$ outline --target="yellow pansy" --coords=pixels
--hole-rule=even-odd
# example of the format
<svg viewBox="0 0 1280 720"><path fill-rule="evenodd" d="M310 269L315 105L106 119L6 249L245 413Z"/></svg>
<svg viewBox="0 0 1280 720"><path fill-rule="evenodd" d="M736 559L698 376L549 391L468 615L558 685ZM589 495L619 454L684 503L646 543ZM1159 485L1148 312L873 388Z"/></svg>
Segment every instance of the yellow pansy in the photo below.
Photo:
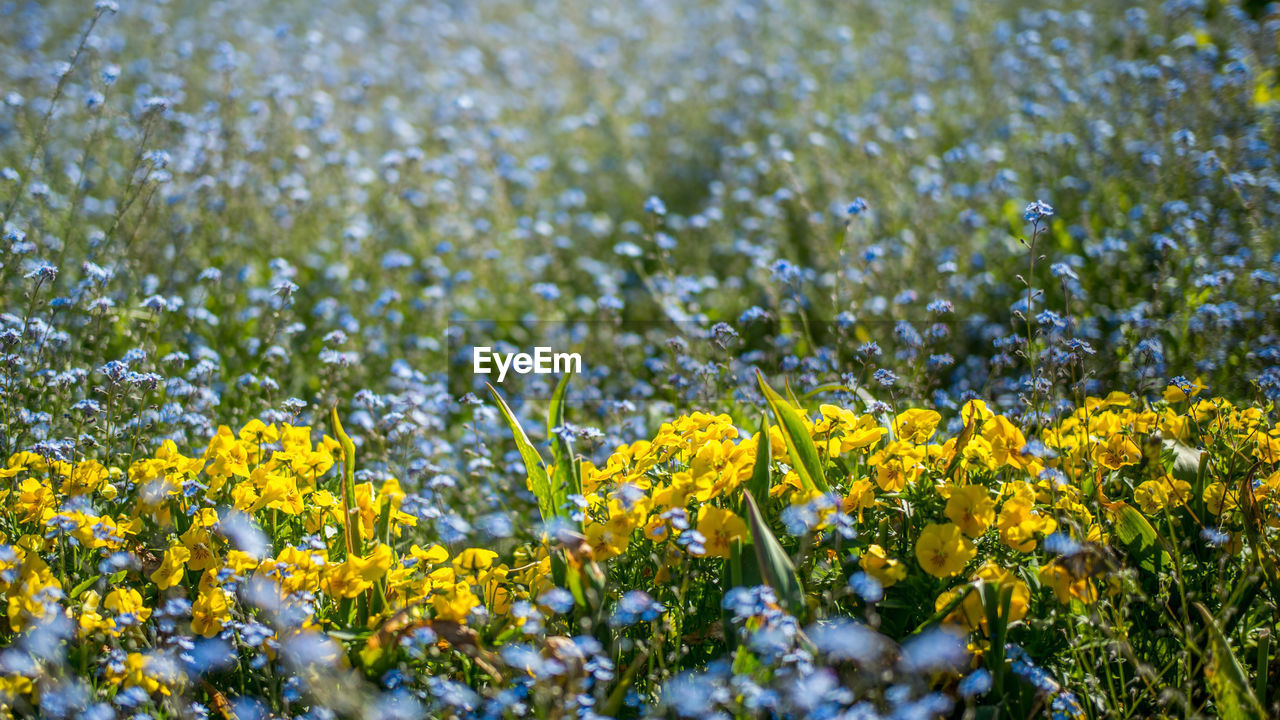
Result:
<svg viewBox="0 0 1280 720"><path fill-rule="evenodd" d="M179 545L166 549L161 566L151 574L150 578L162 591L182 581L185 571L185 564L191 557L191 553L186 547Z"/></svg>
<svg viewBox="0 0 1280 720"><path fill-rule="evenodd" d="M995 502L987 488L982 485L973 484L953 487L950 492L950 496L943 513L969 537L976 537L984 533L995 519Z"/></svg>
<svg viewBox="0 0 1280 720"><path fill-rule="evenodd" d="M859 566L869 575L874 577L885 589L906 578L907 572L906 565L895 559L890 558L879 544L872 544L861 555L859 559Z"/></svg>
<svg viewBox="0 0 1280 720"><path fill-rule="evenodd" d="M974 546L955 524L948 523L942 524L931 523L923 529L915 547L916 557L923 570L936 577L948 577L960 573L964 567L976 554Z"/></svg>
<svg viewBox="0 0 1280 720"><path fill-rule="evenodd" d="M710 557L729 558L731 544L735 541L744 539L747 535L747 527L742 518L729 510L709 505L703 505L699 510L697 517L697 529L705 538L706 555Z"/></svg>

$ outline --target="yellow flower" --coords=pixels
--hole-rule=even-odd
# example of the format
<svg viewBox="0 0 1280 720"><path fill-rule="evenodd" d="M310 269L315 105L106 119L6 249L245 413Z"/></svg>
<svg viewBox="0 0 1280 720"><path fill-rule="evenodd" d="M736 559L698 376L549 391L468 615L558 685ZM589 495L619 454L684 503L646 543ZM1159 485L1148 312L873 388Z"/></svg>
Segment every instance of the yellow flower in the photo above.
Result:
<svg viewBox="0 0 1280 720"><path fill-rule="evenodd" d="M294 477L290 475L285 475L269 472L265 466L258 466L251 477L259 489L259 496L250 507L249 511L256 511L266 508L281 511L289 515L299 515L304 509L303 500Z"/></svg>
<svg viewBox="0 0 1280 720"><path fill-rule="evenodd" d="M1190 425L1187 416L1176 413L1170 409L1166 409L1159 419L1159 428L1163 434L1168 437L1183 440L1188 440Z"/></svg>
<svg viewBox="0 0 1280 720"><path fill-rule="evenodd" d="M988 562L973 575L973 580L982 581L1001 590L1011 586L1012 594L1008 617L1009 622L1016 622L1024 618L1028 610L1030 598L1030 588L1012 572L992 563ZM976 598L976 592L970 596Z"/></svg>
<svg viewBox="0 0 1280 720"><path fill-rule="evenodd" d="M20 697L24 697L30 695L34 687L32 680L22 675L1 675L0 680L0 707L12 706L16 704L15 700Z"/></svg>
<svg viewBox="0 0 1280 720"><path fill-rule="evenodd" d="M150 576L152 581L162 590L166 589L181 582L184 576L185 564L191 557L191 553L186 547L179 545L170 548L165 552L161 566Z"/></svg>
<svg viewBox="0 0 1280 720"><path fill-rule="evenodd" d="M363 579L372 583L384 577L394 561L394 554L390 546L381 543L371 552L362 558L353 558L351 561Z"/></svg>
<svg viewBox="0 0 1280 720"><path fill-rule="evenodd" d="M990 459L995 469L1007 464L1020 465L1022 459L1020 453L1026 442L1025 437L1022 432L1005 417L1001 415L995 415L983 423L981 430L982 437L990 445Z"/></svg>
<svg viewBox="0 0 1280 720"><path fill-rule="evenodd" d="M230 476L249 477L249 449L246 443L239 441L227 426L220 426L217 433L211 441L205 453L204 460L210 462L206 470L210 478L209 494L217 493Z"/></svg>
<svg viewBox="0 0 1280 720"><path fill-rule="evenodd" d="M1029 493L1016 495L1006 501L1000 512L997 522L1001 532L1001 540L1009 547L1020 552L1031 552L1037 545L1036 535L1049 535L1058 527L1055 519L1036 510L1033 505L1034 495Z"/></svg>
<svg viewBox="0 0 1280 720"><path fill-rule="evenodd" d="M464 550L455 557L452 564L456 571L478 574L490 568L498 556L496 552L479 548L470 548Z"/></svg>
<svg viewBox="0 0 1280 720"><path fill-rule="evenodd" d="M985 532L995 518L995 502L985 486L975 484L953 487L944 511L945 515L969 537L976 537Z"/></svg>
<svg viewBox="0 0 1280 720"><path fill-rule="evenodd" d="M242 483L233 487L231 494L233 507L238 510L247 513L251 513L258 498L258 494L255 488L249 483Z"/></svg>
<svg viewBox="0 0 1280 720"><path fill-rule="evenodd" d="M192 607L192 620L191 627L194 632L206 638L212 637L222 630L225 624L231 618L230 607L225 591L221 588L215 586L201 591Z"/></svg>
<svg viewBox="0 0 1280 720"><path fill-rule="evenodd" d="M873 544L860 556L859 565L867 574L875 578L885 589L906 578L907 568L902 562L888 557L883 548L877 544Z"/></svg>
<svg viewBox="0 0 1280 720"><path fill-rule="evenodd" d="M226 563L226 567L231 568L234 573L240 578L244 578L258 566L259 560L252 555L243 551L233 549L228 552Z"/></svg>
<svg viewBox="0 0 1280 720"><path fill-rule="evenodd" d="M138 590L131 588L115 588L108 594L103 602L105 608L114 612L117 616L133 614L139 624L144 622L151 617L151 610L145 607L142 597Z"/></svg>
<svg viewBox="0 0 1280 720"><path fill-rule="evenodd" d="M187 549L189 557L187 563L190 570L200 572L219 565L219 559L214 550L214 541L209 531L198 525L194 524L179 538L183 547Z"/></svg>
<svg viewBox="0 0 1280 720"><path fill-rule="evenodd" d="M654 514L648 521L643 529L643 533L646 538L656 543L660 543L669 539L671 532L671 524L669 520L665 519L659 514Z"/></svg>
<svg viewBox="0 0 1280 720"><path fill-rule="evenodd" d="M91 636L101 631L111 631L114 627L114 622L104 618L99 611L101 603L101 597L97 591L91 589L85 592L82 598L82 605L78 620L81 637Z"/></svg>
<svg viewBox="0 0 1280 720"><path fill-rule="evenodd" d="M281 445L284 452L304 454L312 451L311 434L311 428L304 426L296 426L286 423L282 423L279 430Z"/></svg>
<svg viewBox="0 0 1280 720"><path fill-rule="evenodd" d="M330 567L325 579L325 588L328 593L339 598L353 598L372 587L372 583L362 577L359 566L350 560Z"/></svg>
<svg viewBox="0 0 1280 720"><path fill-rule="evenodd" d="M1184 401L1191 397L1198 396L1206 387L1198 377L1194 382L1190 383L1186 390L1176 385L1171 384L1163 391L1163 399L1170 404Z"/></svg>
<svg viewBox="0 0 1280 720"><path fill-rule="evenodd" d="M61 492L70 495L81 495L90 493L106 482L108 475L107 469L94 459L71 466L66 463L60 464L66 467L67 471L62 474L65 478L61 486Z"/></svg>
<svg viewBox="0 0 1280 720"><path fill-rule="evenodd" d="M607 524L589 522L585 529L585 535L596 560L602 560L619 555L626 550L630 542L630 531L623 535L618 535L611 531Z"/></svg>
<svg viewBox="0 0 1280 720"><path fill-rule="evenodd" d="M997 592L1002 592L1007 588L1011 588L1010 604L1007 617L1009 622L1017 622L1025 617L1029 607L1030 590L1026 583L1011 572L992 563L987 563L971 576L973 581L979 581L995 588ZM979 592L975 588L943 619L946 623L965 626L970 630L981 629L985 632L989 632L986 615ZM965 591L966 587L962 586L942 593L935 601L935 611L941 611L952 602L958 593Z"/></svg>
<svg viewBox="0 0 1280 720"><path fill-rule="evenodd" d="M107 676L110 681L120 685L124 688L140 687L149 694L159 693L165 696L171 695L170 686L179 683L181 677L175 666L168 662L158 662L153 657L136 652L126 655L122 670L113 670L108 666Z"/></svg>
<svg viewBox="0 0 1280 720"><path fill-rule="evenodd" d="M976 426L980 426L995 415L983 400L977 399L967 401L961 408L960 416L964 421L966 425L972 422Z"/></svg>
<svg viewBox="0 0 1280 720"><path fill-rule="evenodd" d="M849 491L844 500L842 509L847 514L851 514L856 511L860 522L864 511L876 507L875 486L870 480L862 479L850 483Z"/></svg>
<svg viewBox="0 0 1280 720"><path fill-rule="evenodd" d="M192 517L192 526L202 528L211 528L217 525L219 518L217 511L213 508L204 508L196 512Z"/></svg>
<svg viewBox="0 0 1280 720"><path fill-rule="evenodd" d="M423 566L436 565L445 562L449 557L447 550L438 545L431 545L425 550L415 543L411 547L409 552L410 556Z"/></svg>
<svg viewBox="0 0 1280 720"><path fill-rule="evenodd" d="M608 500L606 504L608 515L606 526L613 535L620 538L629 537L633 531L642 525L647 516L647 504L644 499L631 503L626 503L615 497ZM703 489L707 492L698 493L701 499L710 498L709 484Z"/></svg>
<svg viewBox="0 0 1280 720"><path fill-rule="evenodd" d="M823 405L819 407L823 418L814 428L816 433L827 433L828 439L824 442L820 442L819 446L826 450L828 456L835 457L854 450L867 448L876 443L887 434L887 430L879 425L871 415L857 416L849 410L830 405Z"/></svg>
<svg viewBox="0 0 1280 720"><path fill-rule="evenodd" d="M40 519L45 509L55 508L56 502L53 489L34 477L28 477L19 482L16 509L22 513L21 519L26 522L35 522Z"/></svg>
<svg viewBox="0 0 1280 720"><path fill-rule="evenodd" d="M1169 503L1169 488L1165 483L1158 481L1147 481L1140 484L1134 491L1134 499L1144 512L1149 515L1159 513Z"/></svg>
<svg viewBox="0 0 1280 720"><path fill-rule="evenodd" d="M1267 433L1258 432L1254 436L1254 446L1253 455L1262 461L1269 463L1280 463L1280 426Z"/></svg>
<svg viewBox="0 0 1280 720"><path fill-rule="evenodd" d="M875 453L869 458L868 463L875 468L875 482L884 492L900 492L909 483L913 482L923 471L923 467L920 463L925 453L925 449L903 441L897 440Z"/></svg>
<svg viewBox="0 0 1280 720"><path fill-rule="evenodd" d="M916 558L923 569L930 574L940 578L952 576L961 572L968 561L975 557L976 553L974 546L963 534L958 526L950 523L944 524L931 523L925 527L916 543Z"/></svg>
<svg viewBox="0 0 1280 720"><path fill-rule="evenodd" d="M697 529L705 538L706 556L711 557L728 558L730 554L730 547L733 541L745 538L747 534L747 528L744 520L729 510L709 505L703 505L699 510L697 517Z"/></svg>
<svg viewBox="0 0 1280 720"><path fill-rule="evenodd" d="M303 591L314 591L319 589L321 571L324 560L324 553L290 546L283 549L274 562L278 571L271 575L279 585L283 594L291 594ZM264 565L271 562L267 560Z"/></svg>
<svg viewBox="0 0 1280 720"><path fill-rule="evenodd" d="M1233 488L1221 482L1212 482L1203 490L1203 498L1209 511L1215 515L1219 515L1234 510L1238 505L1238 492Z"/></svg>
<svg viewBox="0 0 1280 720"><path fill-rule="evenodd" d="M469 585L465 583L458 583L446 588L441 589L432 595L432 606L437 620L465 623L470 610L480 605L479 599L472 591Z"/></svg>
<svg viewBox="0 0 1280 720"><path fill-rule="evenodd" d="M942 417L936 411L923 409L910 409L901 413L895 418L894 425L899 439L919 444L927 441L934 433Z"/></svg>
<svg viewBox="0 0 1280 720"><path fill-rule="evenodd" d="M265 424L260 420L255 418L245 425L238 434L239 439L244 442L256 445L270 444L276 442L279 438L279 432L274 424Z"/></svg>
<svg viewBox="0 0 1280 720"><path fill-rule="evenodd" d="M786 473L780 481L775 483L769 490L770 497L776 498L802 490L803 486L798 474L793 470Z"/></svg>
<svg viewBox="0 0 1280 720"><path fill-rule="evenodd" d="M1158 482L1162 482L1168 489L1169 499L1169 503L1176 507L1184 506L1191 498L1192 487L1190 483L1184 480L1178 479L1169 474L1165 474Z"/></svg>
<svg viewBox="0 0 1280 720"><path fill-rule="evenodd" d="M1135 443L1126 436L1119 434L1115 434L1110 436L1106 443L1095 445L1092 456L1095 462L1111 470L1117 470L1124 466L1136 464L1141 458L1141 452Z"/></svg>
<svg viewBox="0 0 1280 720"><path fill-rule="evenodd" d="M1086 604L1091 604L1097 600L1098 596L1097 590L1088 577L1078 578L1074 577L1068 569L1055 563L1042 568L1039 573L1041 584L1050 587L1059 603L1067 605L1074 599Z"/></svg>

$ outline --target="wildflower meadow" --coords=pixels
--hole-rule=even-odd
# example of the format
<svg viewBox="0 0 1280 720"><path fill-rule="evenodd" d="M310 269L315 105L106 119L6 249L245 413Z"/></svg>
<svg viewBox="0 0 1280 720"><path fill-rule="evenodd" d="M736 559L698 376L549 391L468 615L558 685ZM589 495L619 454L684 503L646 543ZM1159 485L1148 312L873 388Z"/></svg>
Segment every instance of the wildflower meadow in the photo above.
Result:
<svg viewBox="0 0 1280 720"><path fill-rule="evenodd" d="M112 719L965 720L1280 718L1280 5L1248 0L845 0L207 0L0 0L0 718Z"/></svg>

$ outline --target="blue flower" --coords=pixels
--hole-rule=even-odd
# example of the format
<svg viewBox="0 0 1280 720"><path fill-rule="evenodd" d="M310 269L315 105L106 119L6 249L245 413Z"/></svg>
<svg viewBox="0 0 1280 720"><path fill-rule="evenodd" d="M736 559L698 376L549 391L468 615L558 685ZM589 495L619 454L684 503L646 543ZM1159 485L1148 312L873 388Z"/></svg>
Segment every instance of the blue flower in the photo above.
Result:
<svg viewBox="0 0 1280 720"><path fill-rule="evenodd" d="M960 682L957 689L963 697L974 697L983 695L990 691L993 684L992 676L988 670L984 668L979 668L968 675Z"/></svg>
<svg viewBox="0 0 1280 720"><path fill-rule="evenodd" d="M557 587L546 591L538 597L538 603L551 609L553 613L561 614L568 613L574 607L574 599L572 595L569 591Z"/></svg>
<svg viewBox="0 0 1280 720"><path fill-rule="evenodd" d="M1213 546L1220 547L1226 544L1230 541L1230 535L1220 529L1211 527L1206 527L1201 530L1200 536L1203 540Z"/></svg>
<svg viewBox="0 0 1280 720"><path fill-rule="evenodd" d="M909 672L929 672L958 669L967 662L969 655L964 639L959 635L941 628L934 628L913 637L903 644L899 663Z"/></svg>
<svg viewBox="0 0 1280 720"><path fill-rule="evenodd" d="M849 619L841 618L832 621L816 624L807 628L806 633L819 651L836 661L852 661L862 664L868 664L880 661L884 657L891 645L887 638L863 624Z"/></svg>
<svg viewBox="0 0 1280 720"><path fill-rule="evenodd" d="M610 625L614 627L622 627L634 624L638 622L649 622L658 618L665 610L664 604L654 600L649 594L639 590L633 590L624 594L620 599L609 621Z"/></svg>
<svg viewBox="0 0 1280 720"><path fill-rule="evenodd" d="M887 369L877 369L873 374L873 378L883 387L893 387L897 382L898 378L895 373Z"/></svg>
<svg viewBox="0 0 1280 720"><path fill-rule="evenodd" d="M881 583L875 578L859 570L849 578L848 585L853 592L866 602L878 602L884 599L884 589Z"/></svg>
<svg viewBox="0 0 1280 720"><path fill-rule="evenodd" d="M1042 219L1053 216L1054 210L1052 206L1042 201L1037 200L1030 203L1025 208L1023 218L1029 222L1038 222Z"/></svg>

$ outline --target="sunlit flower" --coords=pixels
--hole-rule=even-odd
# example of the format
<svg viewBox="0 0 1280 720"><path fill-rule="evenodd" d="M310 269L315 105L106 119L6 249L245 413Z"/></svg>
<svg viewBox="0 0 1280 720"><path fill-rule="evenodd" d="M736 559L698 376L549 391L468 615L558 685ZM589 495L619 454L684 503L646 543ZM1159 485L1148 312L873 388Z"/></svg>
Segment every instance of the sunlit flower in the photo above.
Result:
<svg viewBox="0 0 1280 720"><path fill-rule="evenodd" d="M916 557L921 567L930 574L940 578L952 576L960 573L964 567L976 554L973 544L965 537L959 527L951 523L943 524L930 523L922 530L916 544Z"/></svg>

